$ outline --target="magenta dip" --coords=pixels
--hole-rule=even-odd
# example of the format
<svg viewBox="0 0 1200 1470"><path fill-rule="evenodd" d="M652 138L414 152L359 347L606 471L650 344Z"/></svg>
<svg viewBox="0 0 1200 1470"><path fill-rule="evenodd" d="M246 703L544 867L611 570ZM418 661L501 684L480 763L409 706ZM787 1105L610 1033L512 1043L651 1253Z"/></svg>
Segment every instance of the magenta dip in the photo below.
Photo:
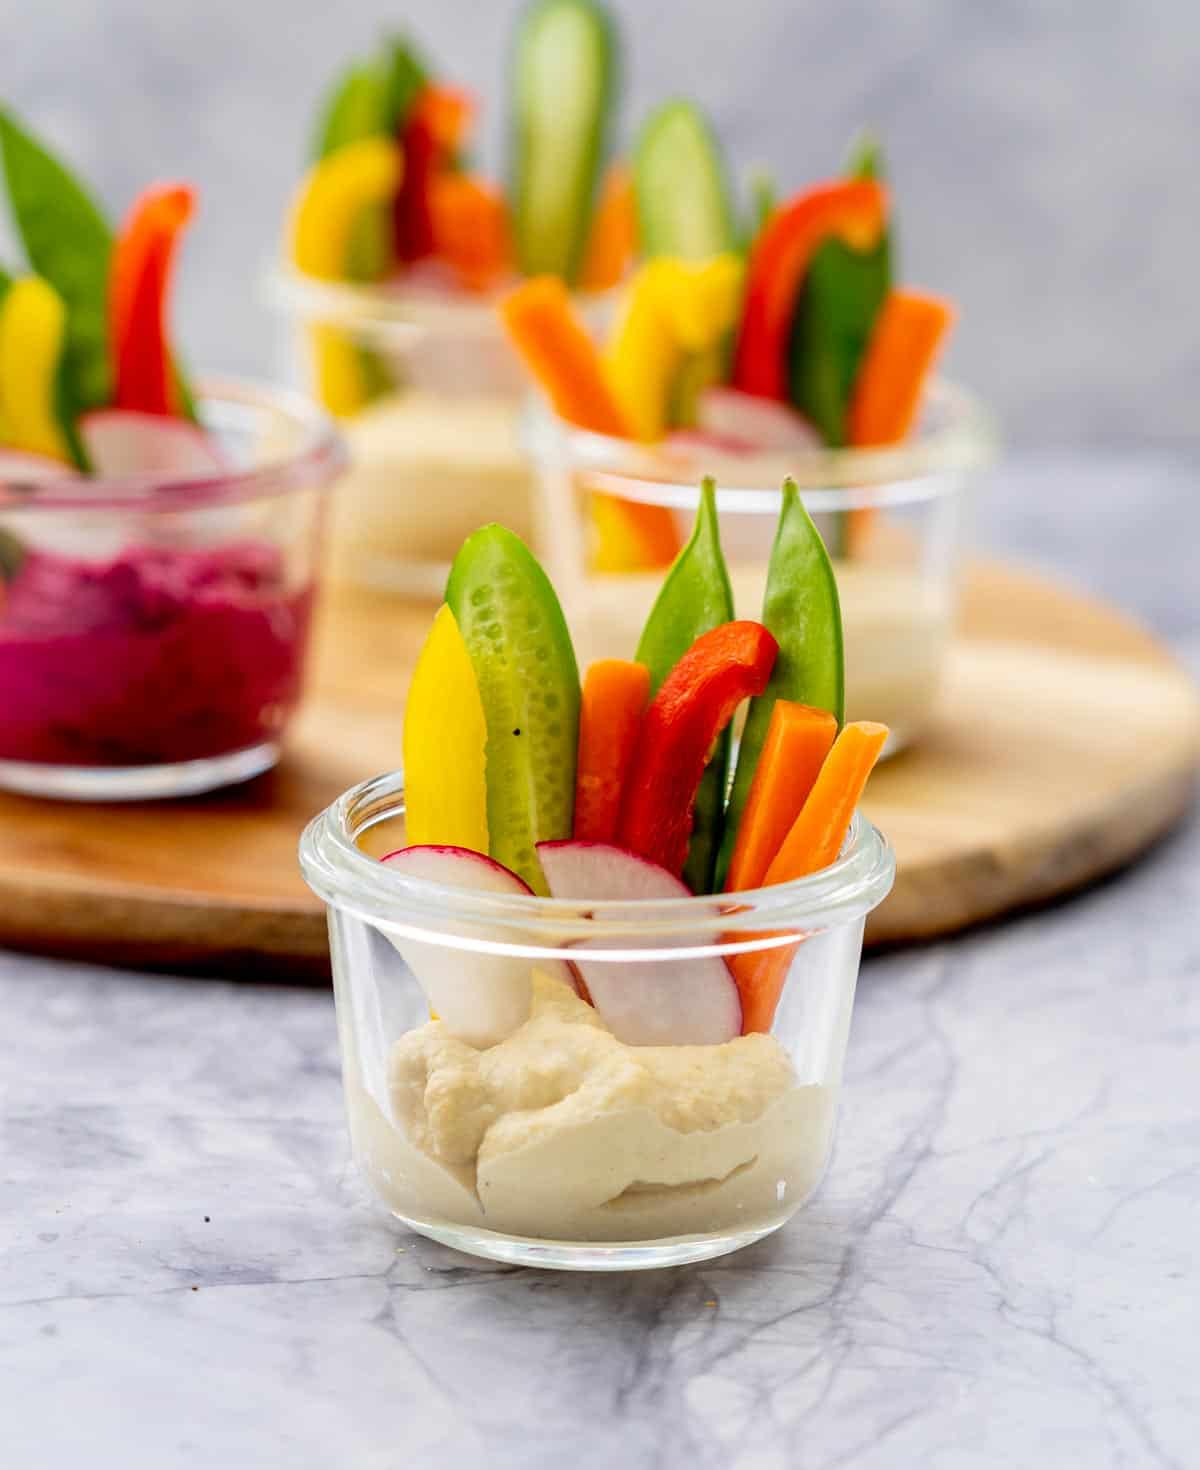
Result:
<svg viewBox="0 0 1200 1470"><path fill-rule="evenodd" d="M4 592L0 610L0 759L80 766L148 765L202 759L242 750L276 738L299 697L312 599L311 587L287 588L281 552L273 545L246 541L204 550L132 545L111 560L97 563L36 550L27 555Z"/></svg>

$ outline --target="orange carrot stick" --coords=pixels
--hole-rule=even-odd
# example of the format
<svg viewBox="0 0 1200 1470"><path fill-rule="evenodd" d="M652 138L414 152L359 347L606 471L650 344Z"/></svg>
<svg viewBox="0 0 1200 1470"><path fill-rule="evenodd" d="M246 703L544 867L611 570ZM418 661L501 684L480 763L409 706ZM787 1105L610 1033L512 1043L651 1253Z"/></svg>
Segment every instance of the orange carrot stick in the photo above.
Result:
<svg viewBox="0 0 1200 1470"><path fill-rule="evenodd" d="M507 207L503 194L493 186L475 175L447 172L436 177L431 186L431 219L434 253L446 261L466 290L485 291L502 279L512 269L512 252Z"/></svg>
<svg viewBox="0 0 1200 1470"><path fill-rule="evenodd" d="M781 699L776 701L740 823L725 885L729 892L758 887L808 797L837 734L837 720L831 712Z"/></svg>
<svg viewBox="0 0 1200 1470"><path fill-rule="evenodd" d="M849 443L862 447L881 446L899 442L907 436L916 417L927 376L954 318L953 306L941 299L916 292L895 290L888 294L874 327L855 382L849 410ZM849 511L848 531L851 555L861 550L875 516L872 507Z"/></svg>
<svg viewBox="0 0 1200 1470"><path fill-rule="evenodd" d="M620 659L604 659L590 665L582 687L573 836L577 840L612 842L616 832L625 780L649 694L650 672L645 665Z"/></svg>
<svg viewBox="0 0 1200 1470"><path fill-rule="evenodd" d="M867 780L887 736L887 727L873 722L853 722L845 726L834 743L801 810L762 880L766 886L793 881L825 868L836 859ZM768 949L734 955L729 962L742 1002L744 1033L769 1030L798 945L788 944Z"/></svg>
<svg viewBox="0 0 1200 1470"><path fill-rule="evenodd" d="M849 440L855 446L878 446L898 442L908 434L915 420L926 379L955 314L952 305L943 299L913 291L893 290L886 298L873 329L854 386L849 412Z"/></svg>
<svg viewBox="0 0 1200 1470"><path fill-rule="evenodd" d="M498 308L515 348L550 399L559 416L580 427L601 434L626 438L631 432L603 376L600 354L582 322L574 311L566 286L559 277L541 276L526 281L504 297Z"/></svg>
<svg viewBox="0 0 1200 1470"><path fill-rule="evenodd" d="M635 193L631 169L621 163L613 163L606 174L588 240L579 282L584 290L605 290L617 284L627 271L635 254L637 229Z"/></svg>

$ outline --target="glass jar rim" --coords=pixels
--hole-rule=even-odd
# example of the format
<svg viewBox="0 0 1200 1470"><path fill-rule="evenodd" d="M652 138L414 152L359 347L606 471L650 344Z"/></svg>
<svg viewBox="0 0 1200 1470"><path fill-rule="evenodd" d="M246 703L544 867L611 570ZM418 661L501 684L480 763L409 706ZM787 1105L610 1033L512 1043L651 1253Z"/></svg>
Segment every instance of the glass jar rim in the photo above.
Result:
<svg viewBox="0 0 1200 1470"><path fill-rule="evenodd" d="M262 273L262 289L268 305L312 323L351 329L375 340L399 345L420 339L426 332L459 329L479 333L482 328L503 337L503 327L496 308L508 288L482 292L441 290L425 282L415 286L402 276L382 282L358 282L325 279L306 274L285 262L274 262ZM573 296L585 314L612 301L620 287L596 291L575 291Z"/></svg>
<svg viewBox="0 0 1200 1470"><path fill-rule="evenodd" d="M74 474L27 481L12 480L0 483L0 509L22 512L78 510L95 511L136 509L140 513L172 512L209 505L269 498L327 483L346 468L349 461L344 441L330 416L304 395L293 390L243 379L222 377L202 380L195 389L198 402L248 420L254 413L272 412L300 433L299 443L278 457L241 468L199 470L181 474L142 472L107 476Z"/></svg>
<svg viewBox="0 0 1200 1470"><path fill-rule="evenodd" d="M819 872L790 882L744 892L644 900L586 901L481 893L412 877L362 852L355 839L357 833L403 812L403 773L396 770L353 786L308 824L300 840L300 864L308 884L327 903L372 923L426 938L450 931L470 948L463 929L522 936L512 945L492 938L477 946L493 952L527 953L532 944L547 955L570 957L572 945L583 939L625 940L620 952L629 959L641 942L655 949L668 940L679 957L713 952L725 937L739 948L768 947L796 937L795 931L819 931L853 922L875 908L891 889L895 873L895 855L883 834L857 812L839 859ZM707 931L714 937L689 949L677 942Z"/></svg>
<svg viewBox="0 0 1200 1470"><path fill-rule="evenodd" d="M840 448L820 446L793 451L738 452L731 449L704 449L702 463L694 465L661 444L650 444L593 433L562 420L539 393L531 398L522 427L522 441L533 459L543 467L587 473L589 488L614 493L623 499L693 511L698 502L700 480L710 474L716 479L718 510L736 514L777 512L783 479L794 477L811 511L828 511L889 506L933 500L962 491L968 473L983 468L996 456L997 436L994 422L980 399L963 385L937 378L926 395L935 422L900 445Z"/></svg>

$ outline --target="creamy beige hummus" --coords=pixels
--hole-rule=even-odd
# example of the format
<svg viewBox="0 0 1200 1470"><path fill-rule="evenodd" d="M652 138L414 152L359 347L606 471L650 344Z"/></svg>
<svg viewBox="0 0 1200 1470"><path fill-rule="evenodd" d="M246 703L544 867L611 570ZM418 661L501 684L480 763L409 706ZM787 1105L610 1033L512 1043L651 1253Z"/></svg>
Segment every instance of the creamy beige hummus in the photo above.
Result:
<svg viewBox="0 0 1200 1470"><path fill-rule="evenodd" d="M895 745L905 743L928 718L951 635L953 611L949 596L925 585L914 571L871 564L840 561L835 564L844 626L847 718L881 721L891 728ZM630 656L662 580L660 573L592 576L570 596L569 612L581 664L599 656ZM759 617L765 580L765 565L732 565L730 571L737 615Z"/></svg>
<svg viewBox="0 0 1200 1470"><path fill-rule="evenodd" d="M334 500L332 575L405 591L440 592L447 567L466 536L488 521L499 520L527 539L532 535L531 476L517 441L518 399L500 394L470 393L450 396L415 388L376 401L343 426L353 463ZM430 586L421 585L423 568Z"/></svg>
<svg viewBox="0 0 1200 1470"><path fill-rule="evenodd" d="M397 1213L419 1222L471 1225L516 1235L581 1242L630 1241L768 1227L791 1214L818 1183L830 1147L834 1115L834 1088L798 1085L788 1054L772 1035L748 1035L718 1046L630 1047L614 1039L590 1007L558 980L535 974L532 1017L511 1036L483 1051L455 1039L436 1020L404 1034L391 1051L386 1099L372 1099L356 1077L346 1078L356 1154L385 1202Z"/></svg>

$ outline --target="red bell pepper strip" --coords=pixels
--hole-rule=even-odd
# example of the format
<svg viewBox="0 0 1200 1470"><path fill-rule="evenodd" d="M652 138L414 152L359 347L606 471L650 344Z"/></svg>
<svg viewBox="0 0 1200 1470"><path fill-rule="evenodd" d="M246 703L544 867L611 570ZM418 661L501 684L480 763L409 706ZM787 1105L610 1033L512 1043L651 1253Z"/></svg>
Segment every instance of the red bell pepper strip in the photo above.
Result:
<svg viewBox="0 0 1200 1470"><path fill-rule="evenodd" d="M771 215L752 250L742 321L734 359L733 385L743 391L782 401L787 395L787 342L790 325L806 270L817 247L832 235L859 249L870 249L877 241L884 226L887 202L885 189L874 179L854 179L816 185Z"/></svg>
<svg viewBox="0 0 1200 1470"><path fill-rule="evenodd" d="M110 340L115 387L115 407L169 416L181 411L168 345L166 315L171 276L180 238L194 211L195 193L188 185L158 185L147 190L136 200L115 243L109 289Z"/></svg>
<svg viewBox="0 0 1200 1470"><path fill-rule="evenodd" d="M449 167L455 153L461 144L473 111L473 103L468 94L460 90L441 86L425 86L417 96L402 125L399 138L404 154L404 174L394 201L393 220L396 257L403 262L417 261L434 253L435 243L432 194L435 179Z"/></svg>
<svg viewBox="0 0 1200 1470"><path fill-rule="evenodd" d="M743 700L764 692L779 649L769 630L756 622L736 621L718 626L699 637L666 678L644 716L626 784L617 843L680 876L686 859L697 791L714 743Z"/></svg>

